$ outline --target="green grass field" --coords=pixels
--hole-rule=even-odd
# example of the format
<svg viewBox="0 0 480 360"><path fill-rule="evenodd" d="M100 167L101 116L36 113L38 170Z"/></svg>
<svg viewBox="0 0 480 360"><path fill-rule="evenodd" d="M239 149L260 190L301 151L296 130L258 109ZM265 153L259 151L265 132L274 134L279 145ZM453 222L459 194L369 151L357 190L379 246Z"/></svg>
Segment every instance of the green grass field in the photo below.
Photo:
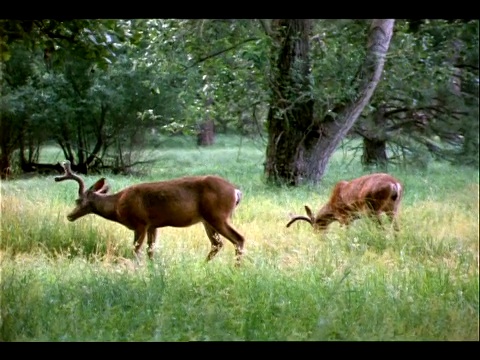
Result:
<svg viewBox="0 0 480 360"><path fill-rule="evenodd" d="M348 149L339 149L331 161L323 183L295 188L268 187L263 180L264 145L251 140L219 136L215 145L208 148L196 148L193 141L180 147L161 147L150 153L158 162L141 177L106 176L114 192L130 184L197 174L218 174L240 186L245 196L233 216L233 224L246 238L244 263L239 269L234 267L234 248L229 242L210 263L204 261L211 246L202 226L160 229L153 263L147 260L146 253L140 265L135 265L132 251L133 233L121 225L90 215L71 223L65 216L73 208L78 188L74 181L55 183L52 176L1 182L1 298L0 341L258 341L281 340L307 341L330 340L479 340L479 176L476 170L432 162L425 170L390 169L390 173L402 180L406 192L400 211L400 232L395 238L390 228L380 229L365 219L358 220L349 229L333 224L325 235L315 234L307 223L297 223L287 229L288 213L301 213L306 203L316 210L327 200L334 184L341 179L351 179L365 173ZM41 154L46 160L63 161L57 149L49 148ZM89 187L100 176L87 176L84 180Z"/></svg>

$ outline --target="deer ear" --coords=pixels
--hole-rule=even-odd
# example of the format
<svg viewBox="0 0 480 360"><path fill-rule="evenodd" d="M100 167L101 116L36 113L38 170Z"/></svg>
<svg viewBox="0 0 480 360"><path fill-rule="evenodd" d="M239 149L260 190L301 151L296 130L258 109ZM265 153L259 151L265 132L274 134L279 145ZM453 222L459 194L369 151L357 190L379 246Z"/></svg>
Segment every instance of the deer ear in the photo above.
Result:
<svg viewBox="0 0 480 360"><path fill-rule="evenodd" d="M313 219L313 215L312 211L309 206L305 205L305 210L309 218L310 217L312 219Z"/></svg>
<svg viewBox="0 0 480 360"><path fill-rule="evenodd" d="M97 193L107 194L108 193L110 189L109 185L105 183L103 187L99 190L98 189Z"/></svg>
<svg viewBox="0 0 480 360"><path fill-rule="evenodd" d="M89 188L89 191L102 193L106 193L107 192L109 188L105 178L101 178Z"/></svg>

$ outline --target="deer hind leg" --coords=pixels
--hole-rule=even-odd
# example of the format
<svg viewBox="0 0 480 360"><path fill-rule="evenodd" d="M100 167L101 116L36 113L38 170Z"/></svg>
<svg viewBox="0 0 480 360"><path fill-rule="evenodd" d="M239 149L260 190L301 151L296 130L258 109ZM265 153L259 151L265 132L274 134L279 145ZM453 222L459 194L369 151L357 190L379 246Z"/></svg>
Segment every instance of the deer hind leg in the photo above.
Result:
<svg viewBox="0 0 480 360"><path fill-rule="evenodd" d="M221 249L223 246L223 242L219 235L219 233L212 227L208 224L207 223L203 223L206 232L209 239L211 243L211 249L207 256L206 261L210 261Z"/></svg>
<svg viewBox="0 0 480 360"><path fill-rule="evenodd" d="M244 237L225 220L221 221L215 221L209 223L216 231L229 240L235 247L235 266L240 266L242 256L244 252L244 241L245 243Z"/></svg>
<svg viewBox="0 0 480 360"><path fill-rule="evenodd" d="M147 232L147 246L148 244L147 252L149 259L152 259L153 257L155 243L157 232L157 228L149 228Z"/></svg>
<svg viewBox="0 0 480 360"><path fill-rule="evenodd" d="M137 261L141 260L140 259L140 255L139 252L141 248L145 238L147 231L145 227L141 227L134 230L134 251Z"/></svg>
<svg viewBox="0 0 480 360"><path fill-rule="evenodd" d="M393 205L389 210L388 208L387 214L391 221L393 225L395 231L397 232L400 230L399 227L398 215L400 204L400 200L398 197L397 199Z"/></svg>
<svg viewBox="0 0 480 360"><path fill-rule="evenodd" d="M387 211L386 213L391 222L393 226L394 230L398 232L399 230L398 219L397 219L395 211Z"/></svg>

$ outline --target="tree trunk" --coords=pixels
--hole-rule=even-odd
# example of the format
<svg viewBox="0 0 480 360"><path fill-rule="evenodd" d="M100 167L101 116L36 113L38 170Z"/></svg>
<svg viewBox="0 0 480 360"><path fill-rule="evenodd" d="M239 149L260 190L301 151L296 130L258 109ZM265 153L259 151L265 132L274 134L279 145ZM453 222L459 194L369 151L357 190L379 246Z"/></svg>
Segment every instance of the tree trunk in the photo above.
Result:
<svg viewBox="0 0 480 360"><path fill-rule="evenodd" d="M5 180L9 178L12 172L11 167L9 155L7 152L3 151L0 154L0 179Z"/></svg>
<svg viewBox="0 0 480 360"><path fill-rule="evenodd" d="M478 106L478 96L468 99L463 99L465 102L476 101L476 104L467 107L471 109L476 109L468 116L473 120L467 121L470 126L466 126L467 130L463 132L463 142L461 156L457 159L464 164L478 167L479 143L479 137ZM451 79L451 91L457 96L461 98L462 97L462 70L460 66L458 66L460 61L460 54L463 47L465 46L460 39L455 39L452 44L453 54L451 62L454 70Z"/></svg>
<svg viewBox="0 0 480 360"><path fill-rule="evenodd" d="M199 124L199 129L197 133L197 145L200 146L209 146L214 144L215 137L214 124L213 119L209 119Z"/></svg>
<svg viewBox="0 0 480 360"><path fill-rule="evenodd" d="M382 139L379 140L375 139L370 139L365 137L363 140L363 146L362 163L364 167L375 166L382 170L386 170L388 161L386 153L386 141Z"/></svg>
<svg viewBox="0 0 480 360"><path fill-rule="evenodd" d="M209 146L214 144L215 138L215 127L213 119L209 115L210 112L209 109L214 103L213 97L208 97L205 101L205 106L206 116L205 120L198 125L197 140L197 146Z"/></svg>
<svg viewBox="0 0 480 360"><path fill-rule="evenodd" d="M310 70L309 47L309 36L311 32L311 19L282 19L276 21L272 24L276 42L273 49L274 55L272 62L275 69L271 101L267 119L268 135L268 141L266 155L265 171L268 181L274 183L285 183L291 185L298 185L305 173L304 154L301 145L305 137L305 131L313 122L313 107L314 103L309 90L310 84L309 80Z"/></svg>
<svg viewBox="0 0 480 360"><path fill-rule="evenodd" d="M364 167L375 166L383 170L386 170L388 161L386 150L386 144L387 140L386 131L386 122L385 115L386 109L383 105L379 106L371 119L367 119L362 122L361 126L358 126L357 132L363 137L363 151L361 160Z"/></svg>
<svg viewBox="0 0 480 360"><path fill-rule="evenodd" d="M6 114L2 114L0 117L0 179L4 180L9 178L11 176L12 172L11 160L15 150L17 149L19 137L22 133L22 122L16 122Z"/></svg>
<svg viewBox="0 0 480 360"><path fill-rule="evenodd" d="M353 125L369 101L381 76L393 29L394 20L376 19L372 21L367 47L367 55L358 79L358 95L354 101L344 106L338 105L332 110L337 116L328 115L322 119L314 119L313 112L314 103L309 91L309 46L310 20L294 19L292 20L280 20L273 23L273 35L277 34L278 57L274 63L276 71L272 87L273 95L267 120L269 137L268 139L265 170L267 181L295 186L305 182L317 183L321 180L331 157L339 144Z"/></svg>

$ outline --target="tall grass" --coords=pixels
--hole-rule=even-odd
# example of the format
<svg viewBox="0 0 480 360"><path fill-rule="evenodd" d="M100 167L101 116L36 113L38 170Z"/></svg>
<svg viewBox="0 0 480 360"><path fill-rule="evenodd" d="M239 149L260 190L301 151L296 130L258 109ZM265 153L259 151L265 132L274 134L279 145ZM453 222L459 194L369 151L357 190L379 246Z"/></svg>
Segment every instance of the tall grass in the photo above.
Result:
<svg viewBox="0 0 480 360"><path fill-rule="evenodd" d="M403 181L406 191L400 212L400 232L395 236L390 228L380 229L366 219L359 220L347 230L334 223L324 235L315 234L307 223L298 223L287 229L288 214L301 212L305 203L317 208L326 201L334 182L363 174L361 167L340 149L335 155L321 184L292 188L269 187L263 180L264 148L256 142L221 136L214 147L159 148L152 153L159 161L144 177L107 176L113 192L140 181L162 180L184 175L213 173L226 177L241 187L244 197L233 217L233 224L246 238L246 252L243 267L234 269L234 248L229 242L210 263L204 263L210 245L202 226L160 229L154 261L143 260L138 266L132 261L133 233L120 225L91 215L70 224L65 217L74 204L78 186L72 182L54 183L52 176L1 182L1 271L0 294L1 318L0 341L199 341L242 340L257 341L280 340L479 340L478 249L479 180L477 171L433 162L424 170L389 170ZM43 156L58 157L58 150L51 148ZM88 175L85 182L90 186L98 177Z"/></svg>

